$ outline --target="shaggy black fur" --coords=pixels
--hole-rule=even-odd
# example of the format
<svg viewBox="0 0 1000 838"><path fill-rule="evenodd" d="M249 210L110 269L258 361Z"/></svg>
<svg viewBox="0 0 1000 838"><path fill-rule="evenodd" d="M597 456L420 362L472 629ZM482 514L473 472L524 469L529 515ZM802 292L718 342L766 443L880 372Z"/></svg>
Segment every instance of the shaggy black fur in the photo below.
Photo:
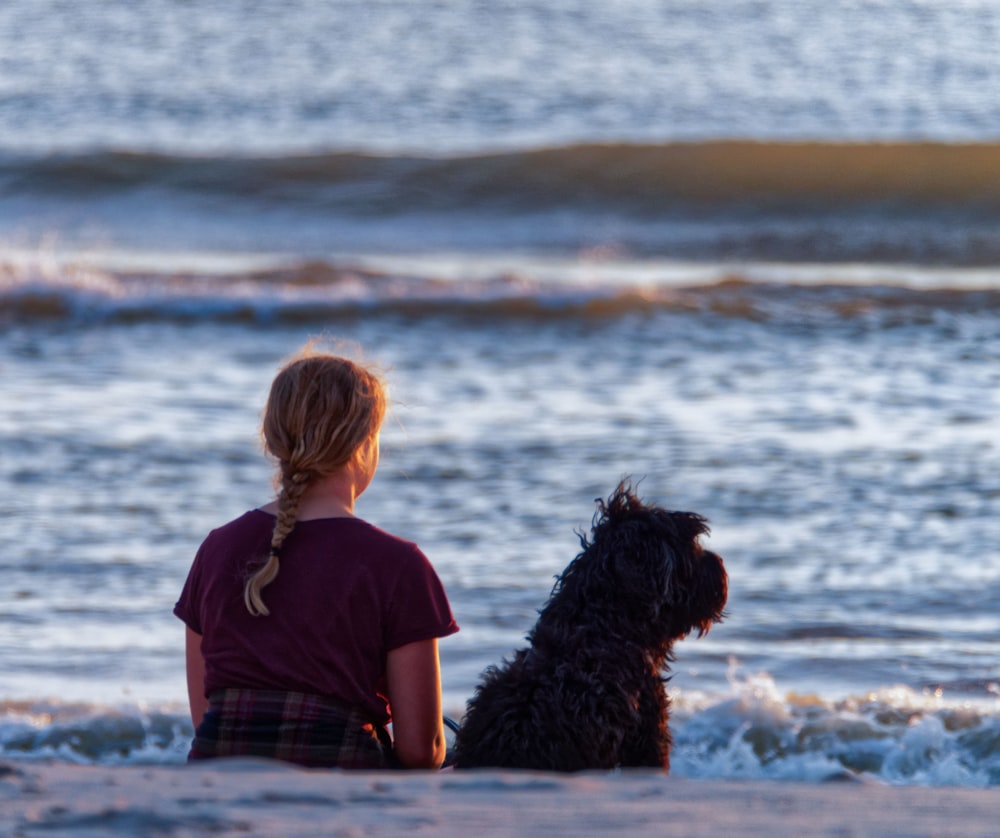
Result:
<svg viewBox="0 0 1000 838"><path fill-rule="evenodd" d="M708 532L707 521L696 513L671 511L642 503L624 481L606 502L599 500L590 540L581 535L582 551L561 574L528 639L530 647L516 651L512 659L485 670L455 739L455 768L496 767L565 771L627 767L656 767L668 770L671 738L668 726L669 704L662 673L671 659L673 642L696 630L701 636L724 617L728 581L722 558L700 546L698 537Z"/></svg>

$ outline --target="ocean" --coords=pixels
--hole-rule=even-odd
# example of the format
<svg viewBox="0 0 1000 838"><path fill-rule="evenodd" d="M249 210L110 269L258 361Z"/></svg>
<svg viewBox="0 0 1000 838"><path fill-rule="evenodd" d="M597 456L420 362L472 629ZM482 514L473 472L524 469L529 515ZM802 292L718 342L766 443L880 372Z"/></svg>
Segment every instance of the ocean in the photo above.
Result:
<svg viewBox="0 0 1000 838"><path fill-rule="evenodd" d="M270 499L272 471L259 446L260 409L276 367L311 338L359 355L383 368L393 397L379 473L357 510L374 524L420 543L443 579L462 631L441 643L445 709L458 718L482 671L521 645L560 570L574 557L600 498L629 475L645 499L707 515L730 574L729 618L704 638L680 642L670 681L676 776L817 781L850 774L903 785L1000 786L1000 102L1000 9L990 2L921 0L826 4L813 0L408 2L175 0L75 5L55 0L10 0L0 7L0 563L0 758L84 763L181 764L189 741L181 623L170 613L199 542L210 529Z"/></svg>

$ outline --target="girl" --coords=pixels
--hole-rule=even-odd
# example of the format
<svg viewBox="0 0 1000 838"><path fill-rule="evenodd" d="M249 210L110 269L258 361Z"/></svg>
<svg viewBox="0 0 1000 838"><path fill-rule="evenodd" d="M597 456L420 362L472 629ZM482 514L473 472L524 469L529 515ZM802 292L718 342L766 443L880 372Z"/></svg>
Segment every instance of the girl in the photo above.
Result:
<svg viewBox="0 0 1000 838"><path fill-rule="evenodd" d="M277 499L211 532L198 551L174 613L187 625L187 680L195 736L189 759L242 755L272 757L310 766L370 768L393 766L435 769L445 757L437 640L458 630L443 588L430 563L417 546L378 529L353 515L355 502L372 480L379 460L379 432L386 410L386 391L376 375L347 359L307 349L280 371L272 385L263 420L264 445L279 466ZM384 727L391 719L394 742Z"/></svg>

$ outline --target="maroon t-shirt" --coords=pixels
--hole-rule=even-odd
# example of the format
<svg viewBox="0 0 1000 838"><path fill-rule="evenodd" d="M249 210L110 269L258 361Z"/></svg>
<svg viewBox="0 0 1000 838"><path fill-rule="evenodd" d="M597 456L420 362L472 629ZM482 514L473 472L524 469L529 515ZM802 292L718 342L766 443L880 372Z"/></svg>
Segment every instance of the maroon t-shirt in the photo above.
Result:
<svg viewBox="0 0 1000 838"><path fill-rule="evenodd" d="M458 631L443 586L427 558L415 544L399 539L357 518L328 518L298 522L283 544L280 573L261 593L271 614L255 617L245 608L243 591L246 578L268 553L275 518L255 509L210 533L198 551L174 613L202 638L206 694L221 688L248 688L293 691L329 696L369 711L373 722L385 723L390 719L383 681L388 651L413 642L446 636Z"/></svg>

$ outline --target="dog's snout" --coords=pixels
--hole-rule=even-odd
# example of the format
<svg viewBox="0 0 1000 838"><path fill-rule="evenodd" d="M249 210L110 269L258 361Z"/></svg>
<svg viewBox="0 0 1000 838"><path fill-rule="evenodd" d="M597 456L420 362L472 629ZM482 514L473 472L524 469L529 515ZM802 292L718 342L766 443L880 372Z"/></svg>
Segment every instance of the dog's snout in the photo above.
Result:
<svg viewBox="0 0 1000 838"><path fill-rule="evenodd" d="M717 577L715 581L717 604L713 622L721 622L726 616L724 609L728 599L728 576L723 559L720 555L712 551L705 551L704 557L714 564L710 575Z"/></svg>

